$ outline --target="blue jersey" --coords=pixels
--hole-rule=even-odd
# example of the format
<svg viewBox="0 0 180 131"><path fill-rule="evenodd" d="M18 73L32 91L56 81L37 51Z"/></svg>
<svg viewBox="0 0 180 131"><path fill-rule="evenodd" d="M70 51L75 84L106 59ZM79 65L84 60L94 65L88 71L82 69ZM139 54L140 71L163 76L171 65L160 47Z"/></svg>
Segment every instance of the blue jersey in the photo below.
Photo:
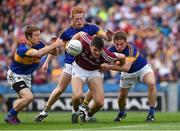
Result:
<svg viewBox="0 0 180 131"><path fill-rule="evenodd" d="M29 53L34 49L38 50L46 46L45 45L45 44L41 42L39 42L39 43L31 47L25 43L23 43L19 44L16 50L14 57L14 59L10 67L10 68L14 73L24 75L32 74L34 70L38 68L38 64L39 64L41 58L37 57L28 56Z"/></svg>
<svg viewBox="0 0 180 131"><path fill-rule="evenodd" d="M62 33L60 37L63 41L68 41L77 33L81 31L85 32L91 36L96 35L99 30L99 28L95 25L86 23L82 28L78 29L76 29L71 26L64 31ZM72 64L74 60L74 57L70 55L66 52L65 53L65 63L67 63Z"/></svg>
<svg viewBox="0 0 180 131"><path fill-rule="evenodd" d="M130 68L128 72L129 73L133 73L140 70L141 69L147 64L147 60L142 56L137 49L137 48L134 44L130 43L128 43L126 47L122 52L118 52L115 47L115 45L112 46L108 49L112 52L116 52L121 53L125 55L127 59L126 59L127 61L131 59L131 62L133 59L133 63Z"/></svg>

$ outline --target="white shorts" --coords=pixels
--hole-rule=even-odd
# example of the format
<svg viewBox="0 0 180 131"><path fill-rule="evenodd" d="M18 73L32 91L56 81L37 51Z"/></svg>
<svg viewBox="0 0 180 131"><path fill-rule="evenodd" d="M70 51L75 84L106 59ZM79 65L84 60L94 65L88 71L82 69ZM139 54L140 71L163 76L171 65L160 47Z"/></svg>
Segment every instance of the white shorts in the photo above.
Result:
<svg viewBox="0 0 180 131"><path fill-rule="evenodd" d="M72 64L68 64L66 62L63 68L63 72L65 72L70 75L72 75ZM101 73L101 78L104 79L104 73Z"/></svg>
<svg viewBox="0 0 180 131"><path fill-rule="evenodd" d="M72 64L65 63L64 67L63 68L63 72L64 72L70 75L72 74Z"/></svg>
<svg viewBox="0 0 180 131"><path fill-rule="evenodd" d="M133 86L138 82L143 82L143 79L145 75L146 74L150 72L154 72L153 71L150 64L146 64L148 65L145 65L142 69L138 71L133 73L129 73L123 72L121 73L121 77L119 85L121 88L131 88Z"/></svg>
<svg viewBox="0 0 180 131"><path fill-rule="evenodd" d="M104 73L102 72L100 72L101 76L101 79L104 79Z"/></svg>
<svg viewBox="0 0 180 131"><path fill-rule="evenodd" d="M7 77L8 85L9 83L11 87L13 90L13 85L19 82L25 82L26 85L24 85L24 87L25 86L29 87L31 90L31 84L32 78L31 74L27 75L20 75L15 73L10 70L9 69L7 73ZM21 86L23 86L23 85L20 85Z"/></svg>
<svg viewBox="0 0 180 131"><path fill-rule="evenodd" d="M94 77L98 77L97 76L102 78L102 73L99 72L99 70L94 70L92 71L86 70L82 68L77 64L75 63L77 62L74 62L72 68L72 77L77 77L81 78L84 82L88 81Z"/></svg>

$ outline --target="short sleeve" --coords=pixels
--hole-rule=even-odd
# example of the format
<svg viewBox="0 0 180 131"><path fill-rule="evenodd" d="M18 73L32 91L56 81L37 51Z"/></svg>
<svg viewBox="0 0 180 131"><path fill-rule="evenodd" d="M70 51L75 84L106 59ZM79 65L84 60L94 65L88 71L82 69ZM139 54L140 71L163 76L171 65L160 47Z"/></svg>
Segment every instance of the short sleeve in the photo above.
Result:
<svg viewBox="0 0 180 131"><path fill-rule="evenodd" d="M98 32L99 31L100 31L99 27L95 25L90 25L90 29L92 30L92 34L97 34Z"/></svg>
<svg viewBox="0 0 180 131"><path fill-rule="evenodd" d="M28 50L28 48L23 44L24 45L19 45L19 47L17 49L17 54L22 57L25 55Z"/></svg>

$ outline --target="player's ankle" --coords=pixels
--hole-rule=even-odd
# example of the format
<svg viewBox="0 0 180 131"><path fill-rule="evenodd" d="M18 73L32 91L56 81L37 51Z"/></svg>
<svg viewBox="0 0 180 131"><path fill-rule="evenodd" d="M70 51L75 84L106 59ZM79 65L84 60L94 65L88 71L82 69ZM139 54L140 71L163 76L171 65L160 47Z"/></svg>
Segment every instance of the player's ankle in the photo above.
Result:
<svg viewBox="0 0 180 131"><path fill-rule="evenodd" d="M43 110L44 112L48 112L50 109L50 107L46 106L45 106Z"/></svg>
<svg viewBox="0 0 180 131"><path fill-rule="evenodd" d="M88 107L88 102L84 100L81 106L82 107L87 109Z"/></svg>
<svg viewBox="0 0 180 131"><path fill-rule="evenodd" d="M88 108L82 105L80 106L80 110L86 111L87 109Z"/></svg>
<svg viewBox="0 0 180 131"><path fill-rule="evenodd" d="M79 113L79 107L78 109L74 109L73 107L72 112L72 114L77 113Z"/></svg>

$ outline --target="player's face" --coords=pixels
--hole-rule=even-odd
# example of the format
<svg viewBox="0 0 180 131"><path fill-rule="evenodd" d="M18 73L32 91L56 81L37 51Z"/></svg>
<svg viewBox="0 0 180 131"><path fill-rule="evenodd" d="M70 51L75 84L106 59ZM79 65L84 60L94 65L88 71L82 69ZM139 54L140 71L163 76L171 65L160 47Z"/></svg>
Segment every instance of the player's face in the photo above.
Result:
<svg viewBox="0 0 180 131"><path fill-rule="evenodd" d="M82 13L78 13L80 14L74 14L72 18L72 21L74 28L78 29L83 27L85 22L84 14Z"/></svg>
<svg viewBox="0 0 180 131"><path fill-rule="evenodd" d="M36 44L38 44L40 41L40 31L35 31L33 33L32 32L31 43Z"/></svg>
<svg viewBox="0 0 180 131"><path fill-rule="evenodd" d="M94 46L90 46L90 49L92 54L94 58L99 58L101 54L101 50L99 50Z"/></svg>
<svg viewBox="0 0 180 131"><path fill-rule="evenodd" d="M116 46L117 51L121 51L120 52L124 50L126 46L126 42L123 40L114 40L115 48Z"/></svg>

